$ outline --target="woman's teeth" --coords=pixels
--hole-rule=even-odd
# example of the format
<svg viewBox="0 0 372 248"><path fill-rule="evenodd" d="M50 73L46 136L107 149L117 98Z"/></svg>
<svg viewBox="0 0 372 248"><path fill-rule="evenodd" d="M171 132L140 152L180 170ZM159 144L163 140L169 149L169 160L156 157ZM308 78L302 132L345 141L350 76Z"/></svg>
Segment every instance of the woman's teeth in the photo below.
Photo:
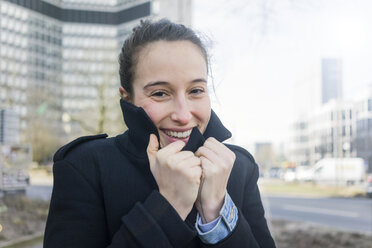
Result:
<svg viewBox="0 0 372 248"><path fill-rule="evenodd" d="M189 130L184 132L165 131L164 131L167 135L172 137L179 138L187 138L191 133L192 129Z"/></svg>

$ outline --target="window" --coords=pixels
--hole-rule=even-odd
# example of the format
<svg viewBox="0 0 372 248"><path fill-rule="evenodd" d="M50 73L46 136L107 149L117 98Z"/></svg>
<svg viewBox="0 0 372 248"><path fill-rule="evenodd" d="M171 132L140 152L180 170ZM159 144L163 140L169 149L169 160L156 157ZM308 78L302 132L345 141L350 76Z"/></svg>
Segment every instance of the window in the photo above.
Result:
<svg viewBox="0 0 372 248"><path fill-rule="evenodd" d="M372 99L368 99L368 111L372 111Z"/></svg>

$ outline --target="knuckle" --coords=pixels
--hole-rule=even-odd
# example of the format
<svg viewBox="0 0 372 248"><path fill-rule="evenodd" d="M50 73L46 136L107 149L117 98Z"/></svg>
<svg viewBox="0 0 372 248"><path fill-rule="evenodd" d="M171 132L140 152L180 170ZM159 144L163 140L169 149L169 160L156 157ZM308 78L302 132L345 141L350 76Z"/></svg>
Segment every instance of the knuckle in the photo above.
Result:
<svg viewBox="0 0 372 248"><path fill-rule="evenodd" d="M194 155L195 154L190 151L182 151L182 153L183 153L187 156L185 157L189 157L194 156Z"/></svg>
<svg viewBox="0 0 372 248"><path fill-rule="evenodd" d="M205 154L206 148L202 146L202 147L199 148L198 151L200 154Z"/></svg>
<svg viewBox="0 0 372 248"><path fill-rule="evenodd" d="M211 141L212 137L208 138L204 143L204 146L209 145L212 143L212 139Z"/></svg>
<svg viewBox="0 0 372 248"><path fill-rule="evenodd" d="M193 157L193 164L198 165L202 164L201 163L201 159L197 157Z"/></svg>

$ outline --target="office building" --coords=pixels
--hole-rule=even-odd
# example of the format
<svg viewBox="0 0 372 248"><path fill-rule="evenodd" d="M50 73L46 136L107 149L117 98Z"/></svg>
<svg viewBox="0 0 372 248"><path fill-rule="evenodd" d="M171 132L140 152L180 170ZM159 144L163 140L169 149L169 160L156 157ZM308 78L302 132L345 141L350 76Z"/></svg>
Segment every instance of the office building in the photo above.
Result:
<svg viewBox="0 0 372 248"><path fill-rule="evenodd" d="M117 112L119 101L118 88L120 83L118 75L118 55L123 41L140 19L149 17L154 18L168 17L172 20L187 24L191 23L191 0L170 1L166 0L151 1L135 0L0 0L0 108L12 108L19 116L21 133L26 133L30 122L37 122L37 127L51 130L55 135L72 137L84 134L91 134L101 131L107 131L107 125L100 131L100 110L105 109L104 117L115 122L118 118L123 119Z"/></svg>
<svg viewBox="0 0 372 248"><path fill-rule="evenodd" d="M368 172L372 174L372 84L367 90L363 91L355 101L356 117L356 133L354 141L356 152L357 157L363 158L368 166Z"/></svg>
<svg viewBox="0 0 372 248"><path fill-rule="evenodd" d="M289 144L289 160L297 165L314 165L319 159L333 157L337 158L348 157L360 157L364 159L368 168L369 172L372 172L372 94L372 86L369 86L352 99L339 101L335 99L331 100L317 109L309 113L306 117L298 119L291 127L291 140Z"/></svg>
<svg viewBox="0 0 372 248"><path fill-rule="evenodd" d="M298 166L307 166L310 164L309 133L309 122L306 117L302 117L295 122L291 125L290 140L288 147L288 152L290 156L290 161L294 163Z"/></svg>
<svg viewBox="0 0 372 248"><path fill-rule="evenodd" d="M15 144L19 143L19 118L18 114L14 111L7 109L0 109L0 144Z"/></svg>
<svg viewBox="0 0 372 248"><path fill-rule="evenodd" d="M322 96L322 104L326 103L332 99L342 99L342 60L340 59L326 58L328 59L322 59L321 68L321 74Z"/></svg>

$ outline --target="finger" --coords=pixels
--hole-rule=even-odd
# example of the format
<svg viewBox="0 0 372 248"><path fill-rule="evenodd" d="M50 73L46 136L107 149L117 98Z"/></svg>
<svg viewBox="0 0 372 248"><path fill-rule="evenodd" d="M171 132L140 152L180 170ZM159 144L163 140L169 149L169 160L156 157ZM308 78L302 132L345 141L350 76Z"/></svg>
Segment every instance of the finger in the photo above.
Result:
<svg viewBox="0 0 372 248"><path fill-rule="evenodd" d="M211 161L207 158L202 156L201 158L200 156L201 166L203 170L203 173L207 173L208 175L209 170L213 169L217 169L213 163L212 161Z"/></svg>
<svg viewBox="0 0 372 248"><path fill-rule="evenodd" d="M207 147L208 148L217 154L220 154L226 152L228 150L229 150L224 144L216 140L215 138L211 137L204 142L203 146Z"/></svg>
<svg viewBox="0 0 372 248"><path fill-rule="evenodd" d="M229 163L233 163L235 160L235 154L226 146L222 143L218 141L214 138L208 138L206 142L205 142L203 146L209 149L215 153L221 159Z"/></svg>
<svg viewBox="0 0 372 248"><path fill-rule="evenodd" d="M169 144L163 148L159 150L159 153L165 158L171 155L181 151L184 146L185 146L185 142L184 142L180 140L173 142Z"/></svg>
<svg viewBox="0 0 372 248"><path fill-rule="evenodd" d="M178 165L180 168L184 168L199 167L201 166L201 161L199 157L193 156L191 157L190 157L186 159L182 160L182 162L178 163Z"/></svg>
<svg viewBox="0 0 372 248"><path fill-rule="evenodd" d="M200 158L204 157L213 162L217 163L219 160L219 156L209 148L203 146L199 148L196 153Z"/></svg>
<svg viewBox="0 0 372 248"><path fill-rule="evenodd" d="M194 153L193 153L190 151L182 151L175 154L171 155L170 156L168 162L171 164L177 164L181 161L185 160L192 157L195 157Z"/></svg>
<svg viewBox="0 0 372 248"><path fill-rule="evenodd" d="M203 157L200 157L201 162L202 174L202 178L210 178L216 176L219 170L218 167L216 167L214 163L212 163L208 158L201 156Z"/></svg>
<svg viewBox="0 0 372 248"><path fill-rule="evenodd" d="M150 134L149 142L147 148L147 153L150 165L150 166L155 163L156 155L158 151L158 149L159 143L157 138L155 134Z"/></svg>

